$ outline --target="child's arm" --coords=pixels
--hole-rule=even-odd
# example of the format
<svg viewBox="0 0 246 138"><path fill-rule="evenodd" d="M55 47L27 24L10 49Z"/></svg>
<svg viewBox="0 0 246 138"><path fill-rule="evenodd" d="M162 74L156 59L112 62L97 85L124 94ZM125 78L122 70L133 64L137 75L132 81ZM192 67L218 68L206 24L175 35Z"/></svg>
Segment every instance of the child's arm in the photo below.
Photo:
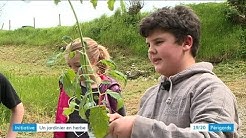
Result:
<svg viewBox="0 0 246 138"><path fill-rule="evenodd" d="M11 109L12 113L10 121L10 124L8 132L6 138L15 138L17 135L17 133L12 131L12 125L16 123L21 123L23 118L24 112L24 108L22 103L20 103Z"/></svg>

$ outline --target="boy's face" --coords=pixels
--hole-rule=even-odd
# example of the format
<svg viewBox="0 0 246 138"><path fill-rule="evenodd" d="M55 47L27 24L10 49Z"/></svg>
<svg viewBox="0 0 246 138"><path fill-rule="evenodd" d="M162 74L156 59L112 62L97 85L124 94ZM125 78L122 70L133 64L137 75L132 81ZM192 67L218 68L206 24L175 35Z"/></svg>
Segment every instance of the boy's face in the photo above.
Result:
<svg viewBox="0 0 246 138"><path fill-rule="evenodd" d="M168 32L163 31L159 29L155 29L147 38L146 36L146 42L149 47L148 52L148 56L156 71L157 72L167 77L174 75L183 70L187 67L187 62L190 62L186 58L190 51L191 45L187 50L187 42L185 42L190 40L190 39L184 41L183 43L179 44L176 43L176 40L174 35ZM192 42L189 44L189 43L188 41L188 46L191 44L192 46ZM191 40L192 41L192 37Z"/></svg>
<svg viewBox="0 0 246 138"><path fill-rule="evenodd" d="M77 74L77 72L81 65L80 62L80 54L77 50L76 53L74 57L70 59L69 59L67 63L69 67L75 71Z"/></svg>

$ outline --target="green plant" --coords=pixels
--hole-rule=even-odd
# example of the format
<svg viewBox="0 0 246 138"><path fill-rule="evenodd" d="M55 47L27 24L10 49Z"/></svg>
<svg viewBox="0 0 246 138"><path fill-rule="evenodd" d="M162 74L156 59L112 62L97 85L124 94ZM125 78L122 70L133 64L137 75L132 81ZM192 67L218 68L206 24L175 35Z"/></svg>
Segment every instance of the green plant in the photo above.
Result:
<svg viewBox="0 0 246 138"><path fill-rule="evenodd" d="M101 138L107 135L108 131L109 121L107 114L107 109L105 105L97 105L94 101L93 94L91 84L92 86L93 81L91 78L94 72L91 66L87 53L86 54L87 44L83 40L83 36L81 28L79 23L77 17L76 13L70 0L68 0L70 6L76 19L76 23L80 38L82 45L82 50L79 50L81 67L79 69L83 74L75 73L71 68L61 75L60 80L63 84L64 88L66 92L70 98L69 107L64 109L63 115L68 116L76 110L78 110L81 117L89 122L92 131L97 138ZM106 65L111 68L106 72L117 79L123 80L126 84L126 76L120 72L116 70L116 66L114 62L110 60L102 60L101 63ZM96 93L100 95L108 94L117 100L119 109L123 106L123 100L119 93L113 93L108 90L104 93L100 93L99 88ZM81 76L85 80L85 84L87 89L86 95L81 95L80 80ZM113 10L115 0L108 0L108 9ZM60 53L50 60L49 59L49 63L53 63L54 60L59 59L57 58L64 54L61 54ZM72 40L71 37L63 37L64 42L68 42ZM97 4L97 0L91 0L91 2L95 8ZM75 55L75 51L69 53L69 57L73 57ZM55 0L55 3L58 4L61 0ZM75 100L79 100L79 104L76 103Z"/></svg>
<svg viewBox="0 0 246 138"><path fill-rule="evenodd" d="M246 59L246 28L242 27L242 30L240 38L240 45L239 56L244 59Z"/></svg>
<svg viewBox="0 0 246 138"><path fill-rule="evenodd" d="M246 22L246 4L245 0L227 0L228 4L228 9L226 11L226 15L228 19L235 23L242 24L244 24L245 26Z"/></svg>

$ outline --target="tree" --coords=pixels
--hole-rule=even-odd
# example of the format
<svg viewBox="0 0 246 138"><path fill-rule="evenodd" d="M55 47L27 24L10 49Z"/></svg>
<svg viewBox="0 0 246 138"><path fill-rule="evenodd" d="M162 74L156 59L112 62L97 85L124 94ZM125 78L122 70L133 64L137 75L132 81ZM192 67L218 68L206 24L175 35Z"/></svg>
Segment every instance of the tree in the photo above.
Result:
<svg viewBox="0 0 246 138"><path fill-rule="evenodd" d="M227 17L233 22L236 23L244 25L246 25L246 1L244 0L227 0L227 2L229 6L229 7L226 12Z"/></svg>
<svg viewBox="0 0 246 138"><path fill-rule="evenodd" d="M144 0L129 0L130 5L128 11L128 12L130 15L134 15L138 14L143 7L144 5Z"/></svg>

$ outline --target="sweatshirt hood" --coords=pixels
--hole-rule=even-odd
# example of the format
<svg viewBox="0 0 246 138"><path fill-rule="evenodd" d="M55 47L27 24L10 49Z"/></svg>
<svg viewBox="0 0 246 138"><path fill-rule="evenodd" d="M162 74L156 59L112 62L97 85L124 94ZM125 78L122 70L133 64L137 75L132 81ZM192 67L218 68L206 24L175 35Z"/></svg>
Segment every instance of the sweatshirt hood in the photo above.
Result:
<svg viewBox="0 0 246 138"><path fill-rule="evenodd" d="M195 74L206 73L210 73L214 75L213 71L212 73L213 67L213 65L211 63L207 62L201 62L197 63L182 71L174 75L169 77L163 76L163 75L159 77L160 82L165 82L167 80L172 81L172 84L176 84L177 83L194 75Z"/></svg>
<svg viewBox="0 0 246 138"><path fill-rule="evenodd" d="M160 89L166 89L168 91L169 95L166 101L167 104L169 104L171 103L173 94L172 93L172 89L173 85L174 85L196 74L205 73L209 73L215 75L212 71L213 69L213 65L211 63L207 62L199 62L180 72L172 76L168 77L162 75L159 80L160 80Z"/></svg>

